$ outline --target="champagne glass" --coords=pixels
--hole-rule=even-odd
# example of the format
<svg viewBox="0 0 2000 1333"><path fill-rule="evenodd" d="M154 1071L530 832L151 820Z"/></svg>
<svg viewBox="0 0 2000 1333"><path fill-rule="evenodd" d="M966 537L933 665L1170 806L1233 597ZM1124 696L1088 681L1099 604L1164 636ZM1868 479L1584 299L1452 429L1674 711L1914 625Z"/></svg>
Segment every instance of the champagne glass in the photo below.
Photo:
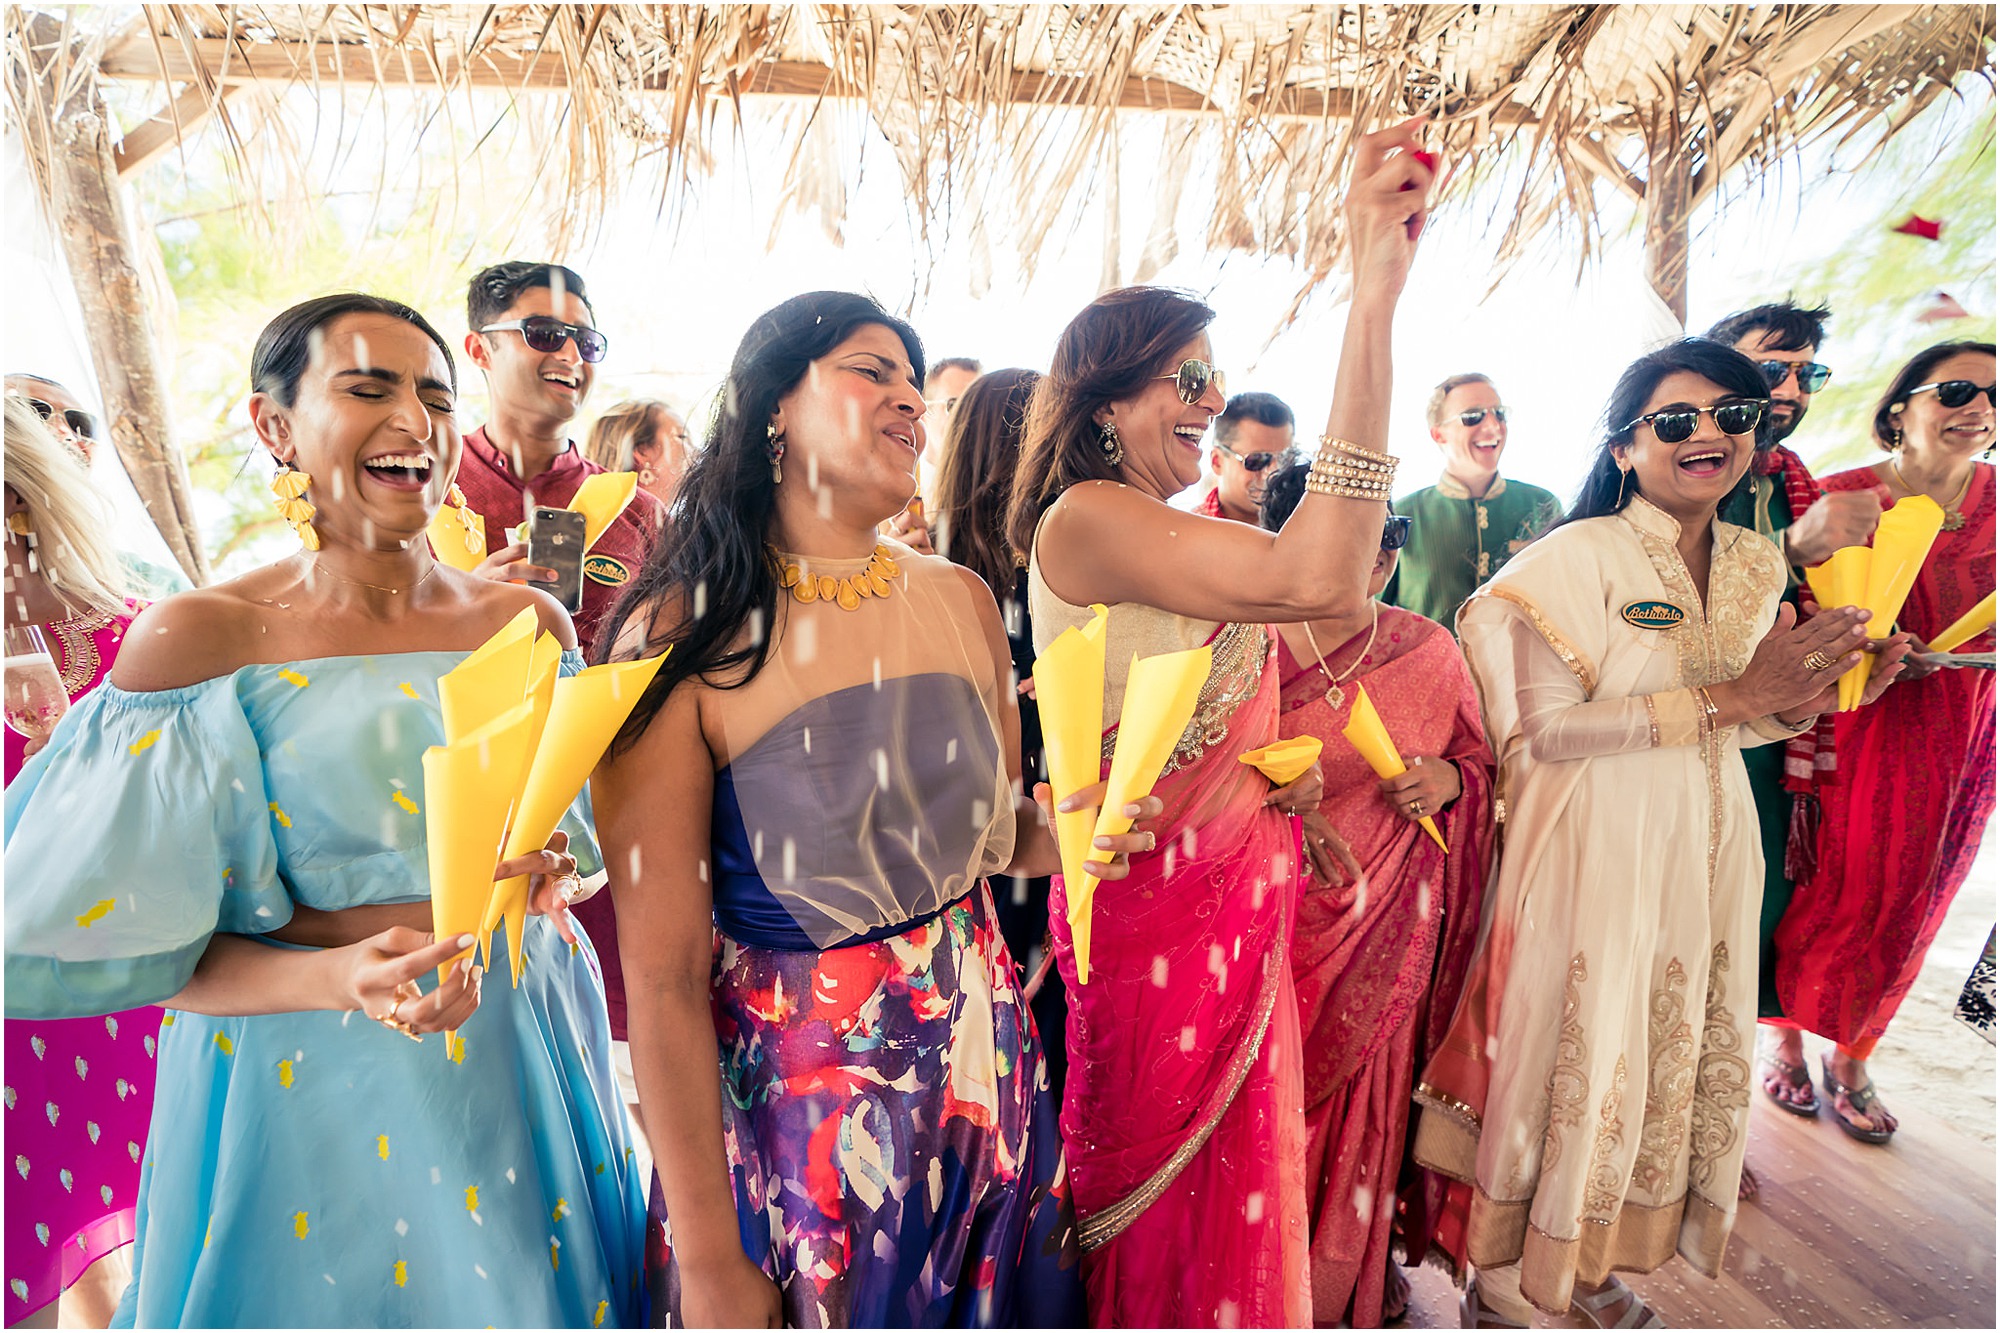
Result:
<svg viewBox="0 0 2000 1333"><path fill-rule="evenodd" d="M4 686L4 717L7 727L32 740L47 740L70 703L55 662L39 626L27 625L5 629Z"/></svg>

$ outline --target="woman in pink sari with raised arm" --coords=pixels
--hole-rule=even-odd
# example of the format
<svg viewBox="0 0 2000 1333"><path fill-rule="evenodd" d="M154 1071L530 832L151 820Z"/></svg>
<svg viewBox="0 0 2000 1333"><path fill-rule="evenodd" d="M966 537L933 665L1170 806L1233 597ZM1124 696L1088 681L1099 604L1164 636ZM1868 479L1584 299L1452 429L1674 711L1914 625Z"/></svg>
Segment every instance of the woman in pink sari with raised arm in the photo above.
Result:
<svg viewBox="0 0 2000 1333"><path fill-rule="evenodd" d="M1388 517L1363 609L1346 619L1276 625L1281 736L1313 736L1323 742L1324 794L1318 810L1344 839L1362 869L1361 878L1303 884L1290 954L1303 1038L1313 1320L1319 1326L1376 1327L1405 1313L1409 1287L1390 1252L1396 1240L1412 1268L1425 1258L1450 1181L1405 1159L1416 1071L1445 1037L1473 953L1490 847L1494 760L1484 734L1476 691L1454 637L1433 620L1374 601L1393 574L1412 519ZM1401 777L1380 780L1343 733L1363 687L1409 768ZM1303 496L1306 468L1295 465L1271 477L1260 517L1269 530L1281 529ZM1422 827L1430 817L1450 849L1439 848Z"/></svg>
<svg viewBox="0 0 2000 1333"><path fill-rule="evenodd" d="M1099 1326L1295 1326L1311 1319L1306 1260L1302 1061L1288 950L1302 823L1315 874L1330 878L1344 849L1318 814L1318 772L1281 789L1238 758L1277 739L1278 687L1269 623L1350 615L1363 606L1395 464L1385 453L1390 390L1390 322L1414 253L1432 179L1411 123L1363 138L1347 203L1355 285L1327 429L1306 497L1280 533L1181 512L1166 500L1199 479L1203 434L1225 402L1205 330L1214 312L1190 296L1153 287L1116 290L1097 299L1066 328L1033 403L1009 521L1013 544L1030 554L1030 606L1038 648L1109 603L1104 726L1114 730L1132 657L1212 645L1215 659L1195 713L1152 793L1163 802L1155 853L1134 855L1129 877L1096 893L1089 981L1078 980L1062 881L1051 893L1058 964L1070 990L1069 1073L1062 1116L1092 1322Z"/></svg>

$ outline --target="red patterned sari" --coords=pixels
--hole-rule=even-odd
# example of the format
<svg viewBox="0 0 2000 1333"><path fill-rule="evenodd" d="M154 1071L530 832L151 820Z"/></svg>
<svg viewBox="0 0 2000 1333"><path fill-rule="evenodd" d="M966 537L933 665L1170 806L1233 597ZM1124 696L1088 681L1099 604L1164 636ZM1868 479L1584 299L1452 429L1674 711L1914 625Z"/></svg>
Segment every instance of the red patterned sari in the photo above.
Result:
<svg viewBox="0 0 2000 1333"><path fill-rule="evenodd" d="M1154 792L1165 802L1156 852L1133 859L1130 877L1103 885L1095 895L1090 982L1077 983L1062 880L1051 895L1058 963L1070 988L1069 1071L1062 1121L1080 1230L1091 1319L1099 1327L1299 1326L1309 1320L1298 1016L1286 950L1299 870L1297 822L1263 803L1270 784L1237 757L1276 738L1278 683L1265 629L1225 624L1215 636L1216 660L1196 716Z"/></svg>
<svg viewBox="0 0 2000 1333"><path fill-rule="evenodd" d="M1332 650L1325 664L1345 692L1338 708L1328 703L1329 676L1315 660L1298 663L1280 641L1281 735L1320 737L1326 788L1320 810L1348 842L1366 874L1361 883L1330 887L1304 876L1291 955L1304 1039L1311 1280L1315 1323L1379 1327L1392 1231L1403 1236L1407 1264L1421 1263L1449 1181L1404 1162L1415 1072L1437 1048L1449 1024L1473 952L1490 844L1493 765L1472 683L1455 641L1440 625L1412 612L1384 607L1371 644L1356 638ZM1343 735L1356 685L1363 685L1403 754L1440 756L1458 767L1464 790L1436 822L1450 847L1449 856L1381 797L1374 773Z"/></svg>
<svg viewBox="0 0 2000 1333"><path fill-rule="evenodd" d="M1817 874L1799 885L1776 934L1777 990L1789 1020L1845 1044L1856 1058L1866 1058L1914 981L1944 916L1970 870L1995 803L1995 678L1988 670L1952 669L1891 687L1877 703L1835 717L1837 769L1820 793L1822 813ZM1994 590L1996 543L1994 469L1977 464L1962 529L1940 532L1897 623L1926 642ZM1871 469L1862 468L1825 479L1827 491L1869 489L1881 484ZM1996 641L1990 630L1957 651L1992 652Z"/></svg>

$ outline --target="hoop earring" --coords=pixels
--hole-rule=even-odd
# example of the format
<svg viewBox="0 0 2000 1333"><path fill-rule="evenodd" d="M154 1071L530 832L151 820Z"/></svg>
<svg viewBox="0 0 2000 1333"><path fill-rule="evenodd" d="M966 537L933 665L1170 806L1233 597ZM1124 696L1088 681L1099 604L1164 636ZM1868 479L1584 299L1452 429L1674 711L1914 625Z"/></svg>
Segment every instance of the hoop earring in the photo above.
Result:
<svg viewBox="0 0 2000 1333"><path fill-rule="evenodd" d="M779 484L782 480L782 462L786 448L784 438L774 424L767 424L768 453L771 465L771 474L773 485Z"/></svg>
<svg viewBox="0 0 2000 1333"><path fill-rule="evenodd" d="M1107 463L1114 468L1121 465L1124 460L1125 452L1114 422L1107 420L1099 428L1099 446Z"/></svg>
<svg viewBox="0 0 2000 1333"><path fill-rule="evenodd" d="M291 525L307 552L320 550L320 538L310 522L316 514L316 507L304 496L313 479L288 461L271 479L270 488L276 497L276 506L283 520Z"/></svg>

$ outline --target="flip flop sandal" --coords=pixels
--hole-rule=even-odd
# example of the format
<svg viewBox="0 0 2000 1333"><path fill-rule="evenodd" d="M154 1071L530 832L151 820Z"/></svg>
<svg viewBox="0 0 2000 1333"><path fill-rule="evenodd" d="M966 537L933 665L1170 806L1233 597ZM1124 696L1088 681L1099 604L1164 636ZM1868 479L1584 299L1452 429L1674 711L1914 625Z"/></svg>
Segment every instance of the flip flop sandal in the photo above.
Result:
<svg viewBox="0 0 2000 1333"><path fill-rule="evenodd" d="M1854 1111L1865 1116L1879 1100L1871 1079L1860 1088L1850 1088L1834 1076L1829 1056L1822 1056L1822 1080L1828 1096L1836 1102L1844 1096ZM1855 1140L1874 1145L1886 1145L1896 1132L1892 1129L1880 1129L1855 1126L1834 1104L1832 1108L1837 1125L1842 1131Z"/></svg>
<svg viewBox="0 0 2000 1333"><path fill-rule="evenodd" d="M1604 1290L1593 1295L1573 1295L1572 1304L1581 1310L1586 1321L1602 1329L1662 1329L1667 1327L1655 1312L1625 1284L1614 1276ZM1629 1299L1630 1303L1615 1323L1606 1323L1602 1313L1619 1302Z"/></svg>
<svg viewBox="0 0 2000 1333"><path fill-rule="evenodd" d="M1459 1304L1460 1326L1466 1329L1527 1329L1531 1325L1511 1320L1491 1307L1483 1305L1479 1296L1476 1276L1469 1277Z"/></svg>
<svg viewBox="0 0 2000 1333"><path fill-rule="evenodd" d="M1764 1057L1764 1063L1792 1089L1803 1088L1813 1094L1813 1085L1808 1068L1802 1064L1794 1064L1774 1054ZM1777 1107L1791 1114L1805 1118L1817 1117L1820 1107L1820 1102L1815 1092L1810 1101L1800 1104L1777 1095L1766 1085L1765 1094Z"/></svg>

